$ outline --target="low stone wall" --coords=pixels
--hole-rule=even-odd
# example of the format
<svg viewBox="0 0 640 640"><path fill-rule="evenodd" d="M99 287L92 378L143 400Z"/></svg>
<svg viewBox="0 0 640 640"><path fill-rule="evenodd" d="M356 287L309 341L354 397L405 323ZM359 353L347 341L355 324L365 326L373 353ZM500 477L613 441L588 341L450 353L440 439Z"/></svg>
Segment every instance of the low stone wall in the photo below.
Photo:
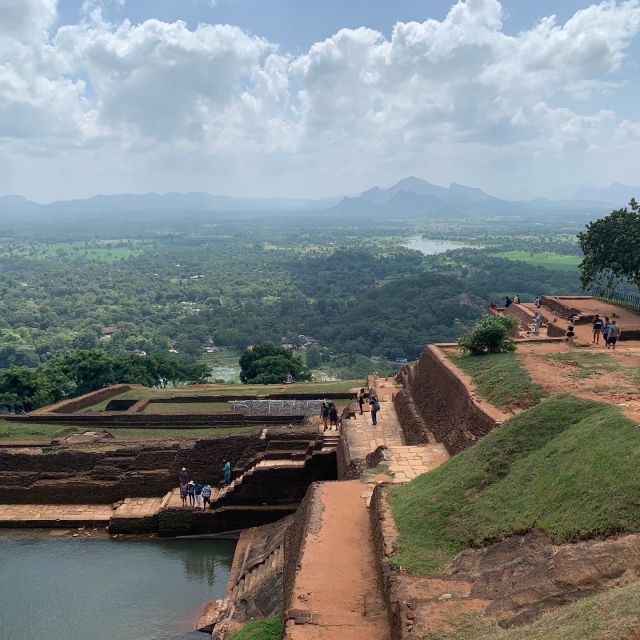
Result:
<svg viewBox="0 0 640 640"><path fill-rule="evenodd" d="M15 415L4 416L7 421L22 423L34 423L82 425L89 428L100 427L110 427L125 428L130 427L148 429L166 427L179 429L184 427L195 428L199 427L208 428L250 424L300 424L304 421L305 415L247 415L239 413L187 414L147 414L123 412L113 413L98 412L94 413L72 413L68 414L58 413Z"/></svg>
<svg viewBox="0 0 640 640"><path fill-rule="evenodd" d="M434 434L437 441L443 443L452 456L471 445L494 428L499 420L472 398L457 372L436 345L428 345L415 366L414 374L410 379L410 387L404 389L410 395L418 414L429 431ZM428 434L424 433L424 443L428 438ZM408 424L407 431L415 428ZM502 413L495 409L495 415Z"/></svg>
<svg viewBox="0 0 640 640"><path fill-rule="evenodd" d="M405 387L393 396L393 401L394 405L403 433L406 444L411 445L425 444L429 441L427 436L428 430L416 407L410 392Z"/></svg>
<svg viewBox="0 0 640 640"><path fill-rule="evenodd" d="M284 559L283 582L283 609L286 619L289 615L289 611L293 606L293 598L295 578L302 554L304 541L310 529L313 509L318 507L318 485L315 483L310 485L304 498L301 502L295 514L293 521L287 530L284 537Z"/></svg>
<svg viewBox="0 0 640 640"><path fill-rule="evenodd" d="M346 480L359 479L366 467L366 461L362 459L353 459L350 452L347 436L347 429L341 429L336 452L337 470L337 480Z"/></svg>
<svg viewBox="0 0 640 640"><path fill-rule="evenodd" d="M390 563L389 559L393 552L394 538L390 531L395 528L384 494L388 485L379 483L374 489L370 504L369 511L378 578L386 605L391 633L391 640L407 640L413 637L413 620L409 602L403 595L400 588L401 571L397 565Z"/></svg>
<svg viewBox="0 0 640 640"><path fill-rule="evenodd" d="M37 415L39 419L43 418L45 414L52 413L73 413L85 408L92 406L110 398L121 394L132 389L131 385L123 384L118 384L91 392L71 399L64 400L53 405L42 407L28 414L33 416Z"/></svg>
<svg viewBox="0 0 640 640"><path fill-rule="evenodd" d="M519 322L520 326L523 330L528 330L533 321L534 313L525 307L519 304L513 303L505 310L505 314L514 317Z"/></svg>
<svg viewBox="0 0 640 640"><path fill-rule="evenodd" d="M576 316L580 315L580 310L570 305L571 299L573 298L565 298L553 296L542 296L541 300L543 305L553 313L560 318L567 320L572 316ZM572 299L589 299L589 297L576 297Z"/></svg>
<svg viewBox="0 0 640 640"><path fill-rule="evenodd" d="M320 415L321 407L323 403L322 399L303 400L295 399L282 400L266 399L253 399L249 400L233 400L228 402L233 412L254 416L255 415L264 415L285 416L294 415L315 416Z"/></svg>

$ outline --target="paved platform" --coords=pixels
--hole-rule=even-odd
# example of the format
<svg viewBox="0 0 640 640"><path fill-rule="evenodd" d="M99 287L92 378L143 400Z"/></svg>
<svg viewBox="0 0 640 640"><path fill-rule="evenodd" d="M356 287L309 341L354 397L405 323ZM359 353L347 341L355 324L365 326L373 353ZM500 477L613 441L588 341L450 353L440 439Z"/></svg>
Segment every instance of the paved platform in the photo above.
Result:
<svg viewBox="0 0 640 640"><path fill-rule="evenodd" d="M107 526L114 512L112 505L89 505L85 504L69 505L40 505L28 504L14 505L0 504L0 527L44 527L49 528L73 526Z"/></svg>

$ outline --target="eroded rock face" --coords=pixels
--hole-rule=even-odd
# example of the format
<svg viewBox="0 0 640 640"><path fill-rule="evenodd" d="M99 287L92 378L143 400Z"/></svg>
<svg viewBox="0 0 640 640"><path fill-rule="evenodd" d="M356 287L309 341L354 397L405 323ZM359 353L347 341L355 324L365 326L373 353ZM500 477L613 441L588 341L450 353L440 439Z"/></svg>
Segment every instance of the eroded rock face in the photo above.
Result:
<svg viewBox="0 0 640 640"><path fill-rule="evenodd" d="M446 571L448 577L472 582L471 597L491 601L485 612L497 619L500 625L505 627L530 622L544 611L618 585L628 579L640 577L640 535L632 534L613 539L580 542L575 544L555 545L543 534L533 533L522 536L515 536L483 549L461 552Z"/></svg>

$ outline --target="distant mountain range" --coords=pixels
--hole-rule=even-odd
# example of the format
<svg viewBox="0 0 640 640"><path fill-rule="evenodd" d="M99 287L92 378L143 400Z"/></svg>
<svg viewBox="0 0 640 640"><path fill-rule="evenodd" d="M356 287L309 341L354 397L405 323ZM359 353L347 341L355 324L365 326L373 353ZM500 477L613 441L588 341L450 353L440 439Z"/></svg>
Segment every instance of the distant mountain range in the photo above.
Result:
<svg viewBox="0 0 640 640"><path fill-rule="evenodd" d="M568 215L600 215L615 207L625 206L632 196L640 199L640 188L617 183L605 188L583 188L565 200L554 201L544 198L525 201L508 201L488 194L480 189L454 183L447 187L438 186L416 177L408 177L387 188L374 187L356 196L320 199L256 198L238 198L196 192L190 193L98 195L87 199L58 201L47 204L37 204L17 195L0 196L0 221L42 219L49 221L81 217L91 219L104 215L133 214L145 218L157 213L203 214L252 212L257 213L280 212L311 212L321 210L328 216L348 216L375 218L391 216L401 218L427 216L470 217L564 213Z"/></svg>

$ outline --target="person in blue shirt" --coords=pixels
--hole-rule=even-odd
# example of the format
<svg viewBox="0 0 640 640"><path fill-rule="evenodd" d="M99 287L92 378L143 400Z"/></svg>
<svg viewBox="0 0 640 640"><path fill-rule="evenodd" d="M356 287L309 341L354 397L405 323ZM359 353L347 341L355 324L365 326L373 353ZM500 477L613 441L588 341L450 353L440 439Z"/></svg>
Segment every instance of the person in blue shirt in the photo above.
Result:
<svg viewBox="0 0 640 640"><path fill-rule="evenodd" d="M225 459L224 464L224 484L229 484L231 480L231 465L229 461Z"/></svg>

